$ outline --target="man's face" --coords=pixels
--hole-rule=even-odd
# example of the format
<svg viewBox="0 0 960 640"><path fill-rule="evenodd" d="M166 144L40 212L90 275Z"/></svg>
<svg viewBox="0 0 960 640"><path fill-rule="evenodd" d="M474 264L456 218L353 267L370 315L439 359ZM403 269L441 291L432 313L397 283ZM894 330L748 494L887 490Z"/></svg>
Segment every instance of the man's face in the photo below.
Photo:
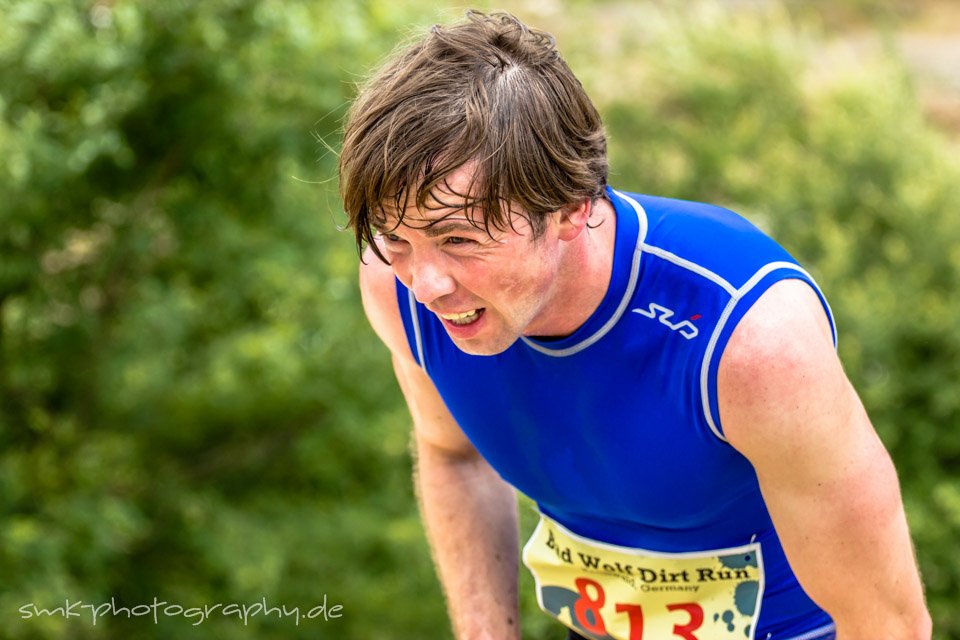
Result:
<svg viewBox="0 0 960 640"><path fill-rule="evenodd" d="M522 335L549 335L550 327L547 307L554 298L561 249L553 219L549 220L546 232L535 241L529 222L514 213L512 229L485 231L481 220L471 218L468 212L458 207L470 182L469 169L463 168L448 176L447 184L439 186L436 194L448 207L432 201L424 211L412 206L405 210L402 224L397 225L396 216L390 216L377 235L379 249L389 261L397 278L413 292L417 300L439 317L449 336L462 351L476 355L493 355L504 351Z"/></svg>

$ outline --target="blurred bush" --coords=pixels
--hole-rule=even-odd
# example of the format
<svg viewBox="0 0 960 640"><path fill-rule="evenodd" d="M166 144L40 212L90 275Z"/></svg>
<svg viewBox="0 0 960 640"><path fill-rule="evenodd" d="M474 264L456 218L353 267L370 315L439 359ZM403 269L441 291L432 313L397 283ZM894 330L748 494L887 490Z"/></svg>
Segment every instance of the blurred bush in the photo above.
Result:
<svg viewBox="0 0 960 640"><path fill-rule="evenodd" d="M365 325L355 285L357 261L350 237L338 232L334 155L316 141L334 143L356 76L392 45L408 14L386 1L351 4L292 0L175 2L21 0L0 3L0 263L0 636L7 638L309 637L428 638L430 618L443 620L443 607L413 509L404 419L381 348ZM223 615L193 627L194 619L161 617L159 625L105 616L98 622L47 616L21 620L20 605L54 608L68 600L133 606L158 599L188 607L237 602L312 609L325 596L345 614L329 623L256 618L247 626Z"/></svg>
<svg viewBox="0 0 960 640"><path fill-rule="evenodd" d="M425 638L448 637L442 601L414 509L407 451L407 419L382 348L364 323L355 284L356 255L339 213L334 177L338 129L357 80L413 25L458 16L459 10L438 15L426 2L271 0L183 2L0 0L0 338L0 637L17 638ZM661 3L577 3L551 18L538 3L516 13L553 31L606 118L616 187L715 202L737 209L769 230L815 274L835 307L842 358L898 464L939 637L960 637L960 565L952 555L960 530L958 403L960 183L955 149L923 121L910 80L893 57L840 64L822 58L819 38L786 9L732 14L704 4L675 15ZM324 597L343 606L343 618L326 622L214 616L199 626L187 618L70 620L55 616L21 620L20 606L57 607L69 599L131 606L161 600L187 607L233 602L312 607ZM538 613L525 575L525 638L558 638L557 628ZM579 25L596 23L602 38L577 38Z"/></svg>

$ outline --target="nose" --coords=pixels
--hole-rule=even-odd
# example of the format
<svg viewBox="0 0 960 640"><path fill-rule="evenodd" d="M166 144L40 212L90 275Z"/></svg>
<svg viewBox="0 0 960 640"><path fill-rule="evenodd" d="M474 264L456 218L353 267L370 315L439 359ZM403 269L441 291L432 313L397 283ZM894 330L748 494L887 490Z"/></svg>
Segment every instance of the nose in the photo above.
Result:
<svg viewBox="0 0 960 640"><path fill-rule="evenodd" d="M456 287L456 282L445 267L441 256L433 255L420 255L413 259L410 274L411 281L410 286L418 302L427 305L438 299L455 291Z"/></svg>

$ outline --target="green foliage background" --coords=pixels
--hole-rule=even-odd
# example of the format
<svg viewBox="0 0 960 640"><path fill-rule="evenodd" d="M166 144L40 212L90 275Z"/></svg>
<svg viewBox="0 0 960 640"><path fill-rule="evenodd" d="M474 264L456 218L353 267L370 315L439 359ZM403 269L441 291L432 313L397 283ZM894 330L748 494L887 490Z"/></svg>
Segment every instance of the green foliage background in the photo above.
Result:
<svg viewBox="0 0 960 640"><path fill-rule="evenodd" d="M343 114L359 80L412 28L458 17L463 9L418 2L303 0L108 1L0 0L0 580L0 638L425 638L450 637L412 496L406 414L381 347L364 321L355 284L356 256L336 198L335 153ZM675 13L669 4L580 1L561 12L544 1L505 7L551 31L600 107L608 126L616 187L715 202L737 209L769 230L815 274L833 303L840 330L840 354L897 464L939 638L960 638L960 565L954 553L960 534L960 295L960 172L955 144L924 121L912 80L895 56L823 61L824 33L817 3L735 13L704 3ZM161 600L187 607L232 602L312 609L325 596L344 616L327 622L258 615L245 625L234 617L135 619L44 616L23 619L20 606L57 607L66 599L134 605ZM525 576L525 638L560 637L536 608ZM876 1L859 0L846 9L863 20L899 18Z"/></svg>

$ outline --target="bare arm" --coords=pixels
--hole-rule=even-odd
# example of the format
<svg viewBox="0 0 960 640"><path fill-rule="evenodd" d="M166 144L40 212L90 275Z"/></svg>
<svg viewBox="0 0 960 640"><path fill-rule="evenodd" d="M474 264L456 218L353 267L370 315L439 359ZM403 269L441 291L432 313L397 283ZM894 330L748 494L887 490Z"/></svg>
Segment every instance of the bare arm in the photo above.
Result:
<svg viewBox="0 0 960 640"><path fill-rule="evenodd" d="M460 639L493 640L519 638L517 581L519 548L516 497L513 489L500 478L459 431L426 375L414 363L406 363L395 358L394 362L400 383L414 418L417 459L417 483L422 514L448 604L456 635Z"/></svg>
<svg viewBox="0 0 960 640"><path fill-rule="evenodd" d="M801 281L784 281L767 291L737 327L721 361L718 384L721 419L729 441L751 461L757 472L763 494L789 560L804 589L836 621L838 640L930 638L931 629L902 503L897 476L891 460L875 432L858 397L846 377L833 350L826 318L813 291Z"/></svg>
<svg viewBox="0 0 960 640"><path fill-rule="evenodd" d="M415 477L422 516L440 579L444 589L455 634L459 640L519 640L518 567L518 525L515 493L474 449L450 414L429 378L414 361L407 345L397 307L392 270L367 251L366 264L361 267L361 285L365 309L373 327L392 351L394 369L413 419L417 469Z"/></svg>

